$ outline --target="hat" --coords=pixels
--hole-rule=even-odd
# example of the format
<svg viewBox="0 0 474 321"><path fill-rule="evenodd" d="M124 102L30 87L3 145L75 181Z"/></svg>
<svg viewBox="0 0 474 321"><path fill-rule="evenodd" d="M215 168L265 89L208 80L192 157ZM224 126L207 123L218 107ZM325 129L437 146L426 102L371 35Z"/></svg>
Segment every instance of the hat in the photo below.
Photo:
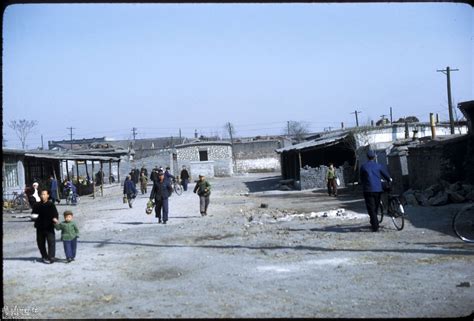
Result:
<svg viewBox="0 0 474 321"><path fill-rule="evenodd" d="M367 157L370 158L374 158L375 156L375 152L373 150L369 150L367 153Z"/></svg>
<svg viewBox="0 0 474 321"><path fill-rule="evenodd" d="M199 177L205 177L205 175L201 173L200 175L199 173Z"/></svg>
<svg viewBox="0 0 474 321"><path fill-rule="evenodd" d="M161 170L159 170L158 173L159 176L164 175L164 172Z"/></svg>

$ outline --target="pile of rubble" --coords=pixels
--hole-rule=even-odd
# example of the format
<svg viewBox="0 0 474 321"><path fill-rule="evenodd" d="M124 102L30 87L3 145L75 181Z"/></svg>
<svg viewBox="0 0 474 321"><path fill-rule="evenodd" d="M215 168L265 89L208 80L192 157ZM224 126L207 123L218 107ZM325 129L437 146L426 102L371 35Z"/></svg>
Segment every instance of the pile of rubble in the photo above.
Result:
<svg viewBox="0 0 474 321"><path fill-rule="evenodd" d="M439 206L451 203L460 203L474 201L474 186L469 184L463 184L458 182L451 184L445 181L440 181L440 183L432 186L422 191L410 189L403 193L403 196L407 204L417 206L417 205L426 206Z"/></svg>

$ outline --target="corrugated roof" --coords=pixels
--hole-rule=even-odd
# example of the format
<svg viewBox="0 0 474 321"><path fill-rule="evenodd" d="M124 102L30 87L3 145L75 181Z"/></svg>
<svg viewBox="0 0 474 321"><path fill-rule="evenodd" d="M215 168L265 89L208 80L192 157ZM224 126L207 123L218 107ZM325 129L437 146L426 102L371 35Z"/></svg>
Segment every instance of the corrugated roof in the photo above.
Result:
<svg viewBox="0 0 474 321"><path fill-rule="evenodd" d="M194 142L185 144L177 145L174 147L177 149L193 146L213 145L222 145L229 146L233 145L229 142L223 141L197 141L199 142Z"/></svg>
<svg viewBox="0 0 474 321"><path fill-rule="evenodd" d="M319 146L326 145L332 145L344 139L349 135L350 131L343 131L345 132L329 133L319 138L315 139L305 142L277 149L276 150L277 153L281 153L290 151L295 150L295 151L300 150L313 148Z"/></svg>
<svg viewBox="0 0 474 321"><path fill-rule="evenodd" d="M108 161L118 161L121 159L117 157L106 156L88 155L81 155L65 153L61 153L37 152L33 153L29 152L25 152L25 157L30 157L46 159L67 160L85 160Z"/></svg>

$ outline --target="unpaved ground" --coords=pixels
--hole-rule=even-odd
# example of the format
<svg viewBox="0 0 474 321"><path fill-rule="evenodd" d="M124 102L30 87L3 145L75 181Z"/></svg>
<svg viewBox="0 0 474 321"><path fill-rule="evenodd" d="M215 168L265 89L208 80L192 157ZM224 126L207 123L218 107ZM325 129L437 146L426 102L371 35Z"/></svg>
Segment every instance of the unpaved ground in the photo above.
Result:
<svg viewBox="0 0 474 321"><path fill-rule="evenodd" d="M252 174L247 176L212 179L213 191L208 217L200 218L197 196L189 192L170 198L170 219L167 225L156 224L154 217L145 215L146 196L139 196L132 209L121 203L121 187L107 188L103 198L82 197L80 205L72 208L81 231L76 262L69 264L59 262L49 265L38 262L39 252L36 247L33 223L25 219L3 213L3 303L10 313L16 306L21 318L124 318L255 317L259 318L278 317L445 317L470 315L474 308L474 246L463 243L451 233L450 220L460 205L453 205L435 208L408 207L409 220L404 230L399 233L388 220L383 220L381 232L371 233L360 192L350 190L341 190L339 198L329 197L323 191L285 192L272 190L278 180L277 176ZM56 254L57 258L64 258L62 243L58 240ZM57 208L61 212L70 207L61 204ZM458 286L467 281L472 286ZM262 203L268 204L268 208L260 208Z"/></svg>

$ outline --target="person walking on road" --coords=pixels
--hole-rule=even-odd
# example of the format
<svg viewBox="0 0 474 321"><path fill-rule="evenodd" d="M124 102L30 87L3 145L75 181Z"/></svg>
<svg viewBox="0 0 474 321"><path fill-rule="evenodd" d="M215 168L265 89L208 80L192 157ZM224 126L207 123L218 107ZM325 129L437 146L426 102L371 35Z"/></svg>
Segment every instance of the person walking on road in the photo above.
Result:
<svg viewBox="0 0 474 321"><path fill-rule="evenodd" d="M336 175L336 171L333 165L333 163L330 163L328 169L326 176L327 186L329 196L333 195L334 196L336 197L337 195L337 190Z"/></svg>
<svg viewBox="0 0 474 321"><path fill-rule="evenodd" d="M32 214L38 214L34 224L36 231L36 235L37 245L41 255L43 263L50 264L54 263L55 257L55 234L53 220L58 218L58 212L54 203L49 200L49 190L43 190L40 195L41 201L33 205ZM48 251L46 248L46 242L48 246Z"/></svg>
<svg viewBox="0 0 474 321"><path fill-rule="evenodd" d="M140 184L141 190L142 195L146 193L147 193L147 187L148 179L145 173L146 172L141 172L140 180Z"/></svg>
<svg viewBox="0 0 474 321"><path fill-rule="evenodd" d="M360 175L366 207L370 218L370 222L373 232L377 232L379 228L379 223L377 217L377 213L379 209L381 195L383 190L381 179L383 178L388 181L392 180L388 171L384 166L375 162L375 153L370 149L367 154L369 161L360 167Z"/></svg>
<svg viewBox="0 0 474 321"><path fill-rule="evenodd" d="M65 254L68 264L75 259L77 246L77 239L79 236L79 230L77 226L73 220L73 214L71 210L66 210L63 215L64 215L64 222L59 223L58 219L54 218L53 220L54 224L54 228L57 230L61 230L61 239L63 243Z"/></svg>
<svg viewBox="0 0 474 321"><path fill-rule="evenodd" d="M164 177L166 181L167 180L171 182L175 180L175 176L170 173L170 167L166 167L166 169L164 173Z"/></svg>
<svg viewBox="0 0 474 321"><path fill-rule="evenodd" d="M137 192L134 181L132 180L130 175L127 175L126 179L124 183L124 188L123 193L125 198L126 197L128 201L129 207L132 208L133 199L135 199Z"/></svg>
<svg viewBox="0 0 474 321"><path fill-rule="evenodd" d="M153 201L154 199L155 207L155 217L158 218L158 223L166 224L168 218L169 206L168 199L172 193L172 187L170 181L164 179L164 175L163 171L158 171L158 180L154 181L152 190L150 196L150 200Z"/></svg>
<svg viewBox="0 0 474 321"><path fill-rule="evenodd" d="M187 187L189 182L190 177L189 173L186 168L187 167L183 165L183 166L182 170L180 174L181 182L182 187L183 185L183 190L186 191L187 191Z"/></svg>
<svg viewBox="0 0 474 321"><path fill-rule="evenodd" d="M58 183L54 175L51 175L50 178L50 187L51 199L53 203L57 202L59 205L60 201L58 191Z"/></svg>
<svg viewBox="0 0 474 321"><path fill-rule="evenodd" d="M211 185L207 180L206 180L204 175L200 174L199 176L199 180L196 184L194 188L193 192L198 194L200 199L200 210L201 216L206 216L209 203L210 203Z"/></svg>

